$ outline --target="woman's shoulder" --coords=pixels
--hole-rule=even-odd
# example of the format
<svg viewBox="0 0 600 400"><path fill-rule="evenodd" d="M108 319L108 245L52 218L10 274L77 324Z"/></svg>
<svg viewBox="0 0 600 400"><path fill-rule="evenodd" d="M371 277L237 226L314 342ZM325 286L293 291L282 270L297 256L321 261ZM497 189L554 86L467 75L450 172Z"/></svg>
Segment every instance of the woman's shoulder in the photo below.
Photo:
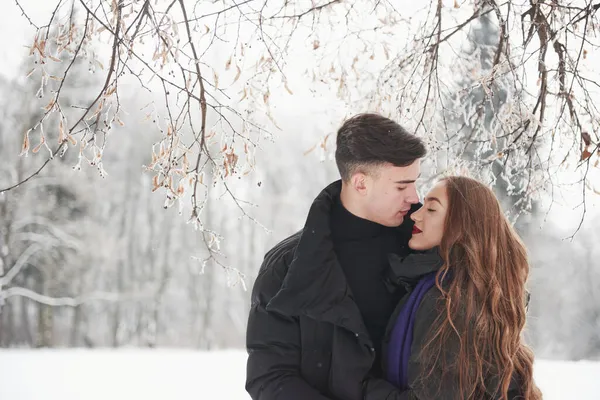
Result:
<svg viewBox="0 0 600 400"><path fill-rule="evenodd" d="M443 295L441 291L435 286L432 286L423 296L417 310L415 323L417 331L421 329L428 331L437 318L445 309Z"/></svg>
<svg viewBox="0 0 600 400"><path fill-rule="evenodd" d="M444 296L441 290L435 285L429 289L424 295L421 304L422 307L429 308L433 309L444 304Z"/></svg>

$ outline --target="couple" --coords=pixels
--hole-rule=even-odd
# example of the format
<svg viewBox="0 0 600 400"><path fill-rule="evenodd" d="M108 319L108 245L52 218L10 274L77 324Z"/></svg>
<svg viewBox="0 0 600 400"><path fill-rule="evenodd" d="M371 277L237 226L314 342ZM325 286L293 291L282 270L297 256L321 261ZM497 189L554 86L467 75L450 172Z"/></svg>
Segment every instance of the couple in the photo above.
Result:
<svg viewBox="0 0 600 400"><path fill-rule="evenodd" d="M420 173L420 160L426 153L423 142L393 121L375 114L360 114L346 121L337 133L336 162L342 179L326 187L313 202L303 230L284 240L267 253L254 286L247 331L248 360L246 388L253 400L287 400L516 399L535 400L543 398L532 377L533 354L522 342L521 335L526 319L526 282L529 269L525 247L506 219L492 191L477 181L462 177L450 177L440 180L420 204L415 185Z"/></svg>

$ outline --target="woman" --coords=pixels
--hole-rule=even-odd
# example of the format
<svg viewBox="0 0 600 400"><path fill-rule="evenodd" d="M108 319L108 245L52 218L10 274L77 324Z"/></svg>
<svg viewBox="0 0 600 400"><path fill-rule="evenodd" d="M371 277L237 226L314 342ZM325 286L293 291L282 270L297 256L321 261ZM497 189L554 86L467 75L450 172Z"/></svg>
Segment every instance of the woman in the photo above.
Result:
<svg viewBox="0 0 600 400"><path fill-rule="evenodd" d="M409 246L419 252L403 259L391 258L393 284L406 286L410 291L401 301L391 319L384 342L384 368L388 380L373 379L365 381L365 400L438 399L514 399L537 400L543 398L532 377L533 354L523 342L521 335L525 324L527 298L525 287L529 269L525 247L503 214L496 198L491 190L473 179L462 177L449 177L439 182L425 198L423 207L411 216L415 223Z"/></svg>

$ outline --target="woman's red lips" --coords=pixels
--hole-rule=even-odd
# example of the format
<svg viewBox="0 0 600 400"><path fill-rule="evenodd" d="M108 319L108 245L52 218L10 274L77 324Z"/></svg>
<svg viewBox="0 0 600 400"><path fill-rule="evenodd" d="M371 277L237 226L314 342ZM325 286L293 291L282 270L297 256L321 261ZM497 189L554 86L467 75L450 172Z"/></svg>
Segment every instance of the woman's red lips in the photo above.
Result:
<svg viewBox="0 0 600 400"><path fill-rule="evenodd" d="M412 233L415 234L422 233L422 232L417 226L413 226Z"/></svg>

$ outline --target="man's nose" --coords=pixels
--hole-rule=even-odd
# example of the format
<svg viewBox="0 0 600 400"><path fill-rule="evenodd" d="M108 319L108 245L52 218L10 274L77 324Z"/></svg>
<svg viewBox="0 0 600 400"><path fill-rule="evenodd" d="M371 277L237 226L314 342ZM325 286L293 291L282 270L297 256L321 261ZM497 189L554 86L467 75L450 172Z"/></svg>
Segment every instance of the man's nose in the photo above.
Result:
<svg viewBox="0 0 600 400"><path fill-rule="evenodd" d="M410 192L406 199L407 202L411 204L417 204L419 201L419 197L416 188L415 184L411 185Z"/></svg>

